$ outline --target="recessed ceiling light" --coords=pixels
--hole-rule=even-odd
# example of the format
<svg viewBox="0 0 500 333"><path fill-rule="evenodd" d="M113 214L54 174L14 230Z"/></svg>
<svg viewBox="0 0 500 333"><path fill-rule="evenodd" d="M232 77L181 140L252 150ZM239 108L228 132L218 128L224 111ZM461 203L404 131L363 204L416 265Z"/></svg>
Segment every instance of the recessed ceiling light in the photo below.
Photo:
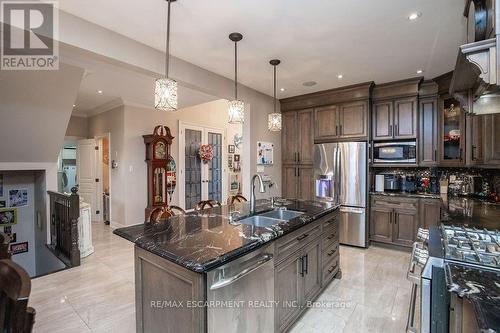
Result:
<svg viewBox="0 0 500 333"><path fill-rule="evenodd" d="M287 89L284 88L280 88L280 91L283 92Z"/></svg>
<svg viewBox="0 0 500 333"><path fill-rule="evenodd" d="M308 87L309 87L313 86L317 84L317 82L313 81L306 81L305 83L304 81L302 85Z"/></svg>
<svg viewBox="0 0 500 333"><path fill-rule="evenodd" d="M102 93L103 95L103 91L102 90L98 90L97 93L101 95Z"/></svg>
<svg viewBox="0 0 500 333"><path fill-rule="evenodd" d="M422 74L423 72L423 70L417 70L416 73L418 74Z"/></svg>
<svg viewBox="0 0 500 333"><path fill-rule="evenodd" d="M342 74L338 74L337 77L338 79L342 79L343 77L343 75Z"/></svg>
<svg viewBox="0 0 500 333"><path fill-rule="evenodd" d="M412 21L415 20L421 16L421 13L417 12L413 12L415 13L411 13L408 17L408 19Z"/></svg>
<svg viewBox="0 0 500 333"><path fill-rule="evenodd" d="M73 104L73 108L77 107L75 106L77 105Z"/></svg>

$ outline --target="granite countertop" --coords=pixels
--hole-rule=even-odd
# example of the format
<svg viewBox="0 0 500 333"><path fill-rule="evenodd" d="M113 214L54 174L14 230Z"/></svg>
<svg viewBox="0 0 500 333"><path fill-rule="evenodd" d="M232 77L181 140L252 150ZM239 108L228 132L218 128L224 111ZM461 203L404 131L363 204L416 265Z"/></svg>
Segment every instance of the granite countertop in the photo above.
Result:
<svg viewBox="0 0 500 333"><path fill-rule="evenodd" d="M114 233L134 243L139 247L176 263L193 271L202 273L233 259L297 229L335 210L339 207L327 202L287 200L286 209L304 212L304 214L289 221L270 227L260 227L241 224L229 224L228 215L238 213L239 219L250 215L248 202L215 208L173 217L154 224L141 224L114 230ZM257 203L256 212L261 213L272 209L268 201L262 200Z"/></svg>
<svg viewBox="0 0 500 333"><path fill-rule="evenodd" d="M464 197L443 197L443 210L442 223L450 225L474 227L480 229L486 228L492 230L496 230L500 229L500 203L493 203L479 199Z"/></svg>
<svg viewBox="0 0 500 333"><path fill-rule="evenodd" d="M448 262L445 264L447 285L450 291L458 294L458 296L466 298L471 303L474 310L479 328L483 332L500 332L500 272Z"/></svg>
<svg viewBox="0 0 500 333"><path fill-rule="evenodd" d="M410 193L408 192L391 192L385 191L387 192L380 192L372 191L371 190L370 195L377 195L393 197L401 197L420 198L441 199L441 196L438 194L427 193L419 192Z"/></svg>

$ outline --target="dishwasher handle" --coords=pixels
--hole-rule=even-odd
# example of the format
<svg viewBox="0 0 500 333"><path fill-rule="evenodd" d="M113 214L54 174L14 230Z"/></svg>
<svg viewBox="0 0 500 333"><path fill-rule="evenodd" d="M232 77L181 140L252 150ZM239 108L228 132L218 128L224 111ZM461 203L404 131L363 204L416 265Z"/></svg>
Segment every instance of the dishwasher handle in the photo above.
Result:
<svg viewBox="0 0 500 333"><path fill-rule="evenodd" d="M263 254L255 263L245 268L239 272L228 278L219 280L210 286L210 290L215 290L229 285L235 282L246 275L247 275L256 270L269 261L273 259L273 254Z"/></svg>

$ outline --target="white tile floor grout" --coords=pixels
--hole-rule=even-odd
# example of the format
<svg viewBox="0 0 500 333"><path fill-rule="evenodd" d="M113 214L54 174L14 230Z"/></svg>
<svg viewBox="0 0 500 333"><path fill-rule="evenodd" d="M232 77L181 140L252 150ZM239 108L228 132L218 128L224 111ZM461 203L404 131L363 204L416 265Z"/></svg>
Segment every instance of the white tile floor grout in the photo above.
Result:
<svg viewBox="0 0 500 333"><path fill-rule="evenodd" d="M32 290L29 304L37 310L34 332L97 332L135 332L134 277L133 244L113 234L110 228L100 223L93 223L93 238L95 253L83 260L81 266L38 278L32 280ZM343 273L342 280L334 280L318 298L318 303L324 306L309 309L300 319L290 332L297 333L317 332L322 333L351 332L362 333L404 333L411 286L406 280L406 271L409 260L409 253L373 246L366 250L350 247L341 246L341 266Z"/></svg>

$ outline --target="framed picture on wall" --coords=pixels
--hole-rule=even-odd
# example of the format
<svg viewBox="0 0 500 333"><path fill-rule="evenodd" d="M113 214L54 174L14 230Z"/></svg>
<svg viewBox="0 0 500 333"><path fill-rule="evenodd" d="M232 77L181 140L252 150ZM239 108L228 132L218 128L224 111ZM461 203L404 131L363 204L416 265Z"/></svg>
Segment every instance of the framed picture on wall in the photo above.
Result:
<svg viewBox="0 0 500 333"><path fill-rule="evenodd" d="M240 155L239 154L235 154L234 156L234 160L235 162L239 162L240 160Z"/></svg>
<svg viewBox="0 0 500 333"><path fill-rule="evenodd" d="M20 207L27 206L28 204L28 193L27 189L15 189L13 190L9 190L9 206L12 207Z"/></svg>
<svg viewBox="0 0 500 333"><path fill-rule="evenodd" d="M5 208L6 206L6 201L4 200L0 200L0 208Z"/></svg>
<svg viewBox="0 0 500 333"><path fill-rule="evenodd" d="M17 224L17 209L15 208L0 208L0 226L5 227L5 226L9 226Z"/></svg>
<svg viewBox="0 0 500 333"><path fill-rule="evenodd" d="M233 159L232 155L228 155L228 168L231 170L233 167Z"/></svg>
<svg viewBox="0 0 500 333"><path fill-rule="evenodd" d="M28 242L23 242L21 243L11 244L10 247L10 251L12 255L28 252Z"/></svg>
<svg viewBox="0 0 500 333"><path fill-rule="evenodd" d="M3 174L0 174L0 197L3 197L4 196L3 183L4 177L3 179Z"/></svg>
<svg viewBox="0 0 500 333"><path fill-rule="evenodd" d="M235 146L233 145L228 145L228 153L230 154L234 154L235 152Z"/></svg>

